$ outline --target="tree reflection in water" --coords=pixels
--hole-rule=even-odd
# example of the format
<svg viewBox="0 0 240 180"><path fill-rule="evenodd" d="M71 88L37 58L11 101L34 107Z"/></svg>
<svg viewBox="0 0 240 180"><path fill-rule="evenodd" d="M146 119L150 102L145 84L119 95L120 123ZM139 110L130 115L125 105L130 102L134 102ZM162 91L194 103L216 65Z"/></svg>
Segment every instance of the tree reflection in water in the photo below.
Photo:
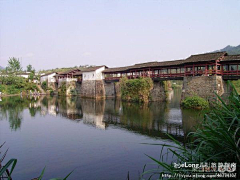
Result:
<svg viewBox="0 0 240 180"><path fill-rule="evenodd" d="M29 109L29 112L32 117L33 117L36 115L37 111L40 111L39 107L38 107L34 104L37 102L37 98L35 97L27 97L23 98L18 96L13 96L15 97L4 97L0 103L0 118L1 120L5 119L9 121L10 127L11 129L15 131L19 129L21 126L22 120L24 119L23 114L24 109Z"/></svg>
<svg viewBox="0 0 240 180"><path fill-rule="evenodd" d="M132 132L156 138L168 138L167 133L171 135L178 140L183 142L188 132L194 130L193 126L197 124L199 119L202 118L199 111L181 110L179 105L180 103L181 92L176 91L171 95L171 99L167 102L154 102L147 104L127 103L117 99L98 100L92 99L82 99L76 96L70 97L66 97L58 96L60 97L42 96L37 98L35 97L4 97L0 103L0 118L8 120L12 130L17 130L21 125L22 120L24 119L23 112L24 109L29 109L29 113L33 118L38 114L45 115L60 116L78 123L81 122L86 125L94 126L99 129L105 130L110 126L117 128L122 128Z"/></svg>

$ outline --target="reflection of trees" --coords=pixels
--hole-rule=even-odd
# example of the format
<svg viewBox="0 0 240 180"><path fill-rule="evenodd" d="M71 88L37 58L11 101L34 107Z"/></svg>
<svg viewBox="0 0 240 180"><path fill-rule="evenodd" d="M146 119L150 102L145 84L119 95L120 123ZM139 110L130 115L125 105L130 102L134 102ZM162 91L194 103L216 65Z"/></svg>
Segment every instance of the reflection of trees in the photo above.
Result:
<svg viewBox="0 0 240 180"><path fill-rule="evenodd" d="M204 114L204 112L203 111L188 109L182 109L182 121L184 134L186 135L193 131L195 131L197 127L203 118Z"/></svg>
<svg viewBox="0 0 240 180"><path fill-rule="evenodd" d="M104 120L106 123L138 133L149 136L154 137L168 138L168 136L164 133L168 133L172 135L177 139L182 140L182 129L181 124L176 124L169 122L169 113L170 111L167 103L159 102L153 102L149 104L127 103L122 102L118 100L106 100L106 106L104 114Z"/></svg>
<svg viewBox="0 0 240 180"><path fill-rule="evenodd" d="M15 97L9 97L3 98L3 99L0 105L0 109L1 119L6 119L9 121L10 127L12 130L16 130L19 128L20 128L23 117L22 113L24 109L28 108L29 106L29 111L32 116L35 116L37 111L37 109L33 106L30 105L35 102L37 102L33 99L26 98L22 98L18 96L13 96Z"/></svg>

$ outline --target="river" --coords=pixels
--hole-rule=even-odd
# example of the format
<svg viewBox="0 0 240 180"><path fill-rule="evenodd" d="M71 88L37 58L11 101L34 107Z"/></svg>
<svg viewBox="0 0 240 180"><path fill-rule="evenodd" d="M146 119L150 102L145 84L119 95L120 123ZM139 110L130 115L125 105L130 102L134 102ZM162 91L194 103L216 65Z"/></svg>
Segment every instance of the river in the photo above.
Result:
<svg viewBox="0 0 240 180"><path fill-rule="evenodd" d="M73 170L74 171L69 178L70 180L87 179L126 179L129 173L130 179L137 179L142 172L144 165L147 164L146 169L150 169L153 167L152 162L145 154L158 158L161 150L161 146L146 145L141 143L160 143L171 144L172 142L166 133L170 134L176 139L184 143L188 132L193 131L198 122L201 117L199 111L187 110L182 110L179 105L181 95L181 91L175 91L170 93L168 102L153 102L146 105L142 105L131 103L125 103L120 100L114 99L100 100L86 99L82 99L78 97L52 97L48 96L34 97L5 97L0 99L0 144L7 142L1 150L2 152L8 148L10 148L4 161L6 163L9 159L14 158L18 159L17 165L13 173L13 180L28 180L38 177L45 166L44 179L49 179L55 177L63 177Z"/></svg>

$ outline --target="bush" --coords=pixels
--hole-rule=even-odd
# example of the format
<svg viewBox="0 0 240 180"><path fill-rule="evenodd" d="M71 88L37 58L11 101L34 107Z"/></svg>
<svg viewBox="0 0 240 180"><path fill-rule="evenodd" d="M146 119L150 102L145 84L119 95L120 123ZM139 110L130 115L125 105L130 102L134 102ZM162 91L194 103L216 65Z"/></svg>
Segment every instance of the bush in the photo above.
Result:
<svg viewBox="0 0 240 180"><path fill-rule="evenodd" d="M126 101L141 102L148 102L149 100L150 95L150 91L153 87L153 82L151 78L130 79L128 79L125 77L120 80L121 91L121 95L122 99Z"/></svg>
<svg viewBox="0 0 240 180"><path fill-rule="evenodd" d="M0 80L2 84L0 86L0 91L6 94L18 94L22 91L31 90L38 90L38 86L37 88L36 84L28 82L25 78L12 75L8 75L10 76L2 76L1 75Z"/></svg>
<svg viewBox="0 0 240 180"><path fill-rule="evenodd" d="M181 104L183 108L192 109L205 109L209 108L209 104L208 101L207 101L204 99L198 96L193 96L189 97L186 97L185 100L182 101Z"/></svg>
<svg viewBox="0 0 240 180"><path fill-rule="evenodd" d="M47 89L47 82L45 81L43 81L41 85L42 88L45 92Z"/></svg>
<svg viewBox="0 0 240 180"><path fill-rule="evenodd" d="M58 94L61 95L66 95L66 91L67 85L66 87L66 82L64 82L60 85L62 86L58 89Z"/></svg>

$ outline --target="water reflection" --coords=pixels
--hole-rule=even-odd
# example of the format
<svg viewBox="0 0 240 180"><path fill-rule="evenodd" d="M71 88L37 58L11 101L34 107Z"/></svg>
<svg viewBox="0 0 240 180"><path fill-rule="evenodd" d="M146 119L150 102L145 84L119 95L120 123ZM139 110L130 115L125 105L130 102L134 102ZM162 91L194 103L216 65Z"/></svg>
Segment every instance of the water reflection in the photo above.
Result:
<svg viewBox="0 0 240 180"><path fill-rule="evenodd" d="M132 132L157 138L159 137L163 138L168 138L167 133L171 135L175 138L183 142L188 132L193 131L198 122L202 117L199 111L180 110L179 104L181 95L181 91L175 91L170 93L170 99L167 103L163 102L154 102L147 105L142 104L142 105L131 103L125 103L117 99L100 100L88 99L82 99L78 97L49 97L45 96L37 97L13 97L3 98L0 104L0 119L8 119L11 130L16 130L21 127L21 123L23 119L22 113L24 109L29 109L29 114L33 117L39 113L42 116L49 115L56 116L60 116L77 123L81 122L86 125L90 125L102 130L106 130L110 126L125 129Z"/></svg>
<svg viewBox="0 0 240 180"><path fill-rule="evenodd" d="M24 109L28 108L31 115L31 116L35 116L37 111L39 111L39 109L35 108L36 106L34 108L33 104L36 103L37 99L32 97L26 98L22 98L17 96L15 97L2 98L2 100L0 103L0 118L1 120L6 119L9 121L10 127L12 130L16 130L20 128L23 118L23 114L22 114Z"/></svg>

